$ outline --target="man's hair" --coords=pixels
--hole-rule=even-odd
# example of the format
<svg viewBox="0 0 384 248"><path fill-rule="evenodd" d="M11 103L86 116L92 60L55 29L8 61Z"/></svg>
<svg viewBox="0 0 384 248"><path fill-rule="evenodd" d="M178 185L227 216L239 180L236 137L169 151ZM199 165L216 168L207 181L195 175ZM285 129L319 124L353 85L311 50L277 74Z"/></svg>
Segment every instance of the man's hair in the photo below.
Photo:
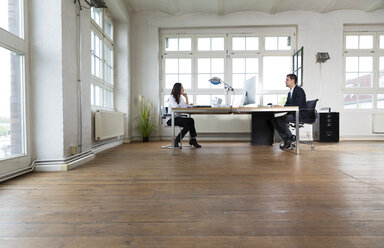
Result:
<svg viewBox="0 0 384 248"><path fill-rule="evenodd" d="M289 74L286 76L290 78L290 79L295 81L295 84L297 84L297 76L294 74Z"/></svg>

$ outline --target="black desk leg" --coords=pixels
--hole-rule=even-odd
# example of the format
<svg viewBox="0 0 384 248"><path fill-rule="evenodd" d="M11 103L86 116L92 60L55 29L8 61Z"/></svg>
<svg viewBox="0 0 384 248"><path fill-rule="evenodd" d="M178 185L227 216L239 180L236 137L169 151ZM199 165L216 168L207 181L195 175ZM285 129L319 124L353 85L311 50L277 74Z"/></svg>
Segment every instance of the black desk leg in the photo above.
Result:
<svg viewBox="0 0 384 248"><path fill-rule="evenodd" d="M274 118L274 114L272 113L264 113L260 112L262 113L252 113L252 127L251 140L251 144L255 146L269 146L273 145L273 138L274 130L271 121L272 118Z"/></svg>

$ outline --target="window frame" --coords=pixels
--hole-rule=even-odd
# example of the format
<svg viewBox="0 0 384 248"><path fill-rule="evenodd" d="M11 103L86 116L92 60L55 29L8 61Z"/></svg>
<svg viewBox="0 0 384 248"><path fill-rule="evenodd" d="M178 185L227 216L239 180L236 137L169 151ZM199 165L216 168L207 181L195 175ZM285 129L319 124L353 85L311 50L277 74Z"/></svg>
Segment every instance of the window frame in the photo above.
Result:
<svg viewBox="0 0 384 248"><path fill-rule="evenodd" d="M376 32L372 31L368 32L362 31L344 31L343 36L343 74L342 89L343 93L341 98L343 109L346 111L384 111L384 109L378 107L378 103L377 99L379 94L384 94L384 87L379 87L379 58L384 56L384 49L380 49L379 45L380 39L380 35L384 35L384 32ZM373 57L372 78L372 87L368 88L352 88L346 87L346 61L347 57ZM346 41L348 35L373 35L373 45L372 49L346 49ZM345 108L344 99L346 95L372 95L373 99L372 108Z"/></svg>
<svg viewBox="0 0 384 248"><path fill-rule="evenodd" d="M189 97L190 102L196 103L196 95L225 95L224 88L216 89L198 89L198 79L197 62L199 58L219 58L224 57L224 81L232 86L232 58L258 58L259 64L258 74L259 88L263 89L263 69L262 60L263 56L292 56L295 52L297 44L296 39L297 27L267 27L241 28L204 29L206 28L186 30L174 30L168 29L160 30L159 38L160 54L160 98L160 105L166 104L163 100L165 96L170 95L170 89L165 88L165 58L180 58L187 55L192 58L192 89L186 91L193 97ZM287 36L291 36L291 50L269 50L265 51L264 46L264 36L277 36L275 37ZM182 51L165 51L165 42L166 38L180 38L183 37L191 37L192 41L191 47L191 51L186 52ZM259 37L259 50L232 50L232 37L250 37ZM224 51L198 51L198 38L214 38L216 37L224 37ZM263 94L272 94L279 95L287 93L286 89L282 90L262 90L258 93L261 105L263 100L262 97ZM242 89L236 89L229 95L229 99L223 99L224 102L231 102L232 95L242 95ZM287 74L292 72L290 70ZM289 29L290 31L284 30Z"/></svg>
<svg viewBox="0 0 384 248"><path fill-rule="evenodd" d="M27 24L28 16L28 6L29 2L25 0L20 0L20 21L19 25L21 25L20 30L20 37L0 27L0 46L5 49L9 50L11 52L19 54L21 57L19 62L20 64L20 106L22 114L22 121L21 119L22 130L23 152L19 154L5 157L0 159L0 180L6 178L13 173L17 173L28 170L32 159L30 151L31 151L30 118L30 107L27 103L29 102L30 83L29 68L29 55L28 22Z"/></svg>
<svg viewBox="0 0 384 248"><path fill-rule="evenodd" d="M101 9L101 28L97 23L92 17L92 13L90 18L91 28L91 43L93 38L92 33L93 31L101 40L101 72L101 78L98 77L92 74L92 69L91 72L90 78L91 82L90 85L91 96L94 95L93 99L91 98L91 108L94 110L98 109L113 110L115 109L115 101L114 103L115 95L115 81L114 70L115 72L114 60L115 56L114 51L114 47L113 38L114 37L110 38L105 31L105 18L111 23L112 27L112 37L114 34L114 25L109 13L106 9ZM108 66L106 60L105 46L111 47L112 57L112 70L111 74L112 80L110 84L106 78L106 66ZM103 89L102 94L100 94L102 105L96 105L96 87ZM109 106L106 95L107 91L112 92L111 103L110 101L111 106ZM93 52L91 49L91 61L93 58Z"/></svg>

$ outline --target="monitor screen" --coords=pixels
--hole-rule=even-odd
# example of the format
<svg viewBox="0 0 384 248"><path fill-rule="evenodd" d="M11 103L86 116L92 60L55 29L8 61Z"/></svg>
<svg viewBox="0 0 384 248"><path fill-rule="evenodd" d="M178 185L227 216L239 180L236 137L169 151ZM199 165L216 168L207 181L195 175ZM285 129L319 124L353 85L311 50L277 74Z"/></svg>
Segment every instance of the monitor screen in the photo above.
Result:
<svg viewBox="0 0 384 248"><path fill-rule="evenodd" d="M242 100L240 106L243 106L251 104L256 104L256 86L257 80L255 76L248 79L243 82L243 95Z"/></svg>

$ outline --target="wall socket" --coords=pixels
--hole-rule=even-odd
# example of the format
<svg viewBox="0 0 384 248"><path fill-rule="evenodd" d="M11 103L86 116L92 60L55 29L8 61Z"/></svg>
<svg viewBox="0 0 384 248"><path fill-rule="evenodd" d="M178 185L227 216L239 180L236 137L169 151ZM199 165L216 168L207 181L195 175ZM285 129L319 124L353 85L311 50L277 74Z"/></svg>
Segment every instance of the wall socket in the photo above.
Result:
<svg viewBox="0 0 384 248"><path fill-rule="evenodd" d="M77 154L78 152L78 146L76 146L72 145L71 147L70 145L70 154L73 155Z"/></svg>

